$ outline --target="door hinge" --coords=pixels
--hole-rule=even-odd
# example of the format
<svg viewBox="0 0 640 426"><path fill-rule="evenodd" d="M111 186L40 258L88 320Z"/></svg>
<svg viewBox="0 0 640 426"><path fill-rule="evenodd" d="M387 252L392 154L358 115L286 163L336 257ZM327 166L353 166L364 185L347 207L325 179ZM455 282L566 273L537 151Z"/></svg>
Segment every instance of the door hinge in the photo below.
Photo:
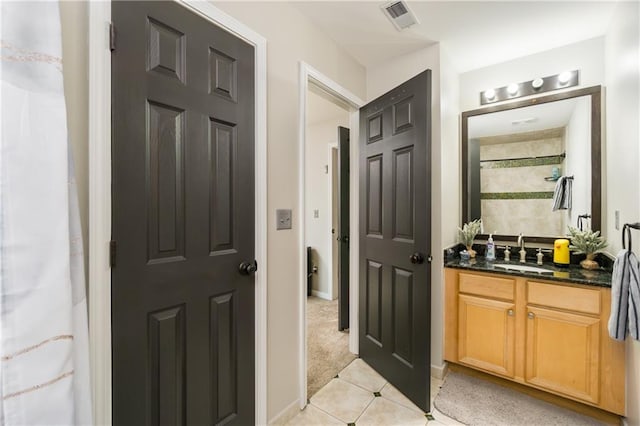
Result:
<svg viewBox="0 0 640 426"><path fill-rule="evenodd" d="M116 45L116 34L115 27L112 22L109 25L109 48L111 52L115 51Z"/></svg>
<svg viewBox="0 0 640 426"><path fill-rule="evenodd" d="M116 250L117 248L116 241L112 240L109 243L109 262L110 268L111 268L115 267L116 263Z"/></svg>

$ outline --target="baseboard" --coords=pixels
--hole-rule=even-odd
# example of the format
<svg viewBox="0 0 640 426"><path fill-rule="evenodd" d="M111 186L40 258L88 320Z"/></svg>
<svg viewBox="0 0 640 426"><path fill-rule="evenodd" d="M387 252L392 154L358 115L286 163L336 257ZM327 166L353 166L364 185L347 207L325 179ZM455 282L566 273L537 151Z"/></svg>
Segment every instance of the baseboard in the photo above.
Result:
<svg viewBox="0 0 640 426"><path fill-rule="evenodd" d="M433 363L430 367L430 374L431 376L439 379L443 379L446 374L448 367L448 365L445 361L441 366L433 365Z"/></svg>
<svg viewBox="0 0 640 426"><path fill-rule="evenodd" d="M271 419L268 423L269 425L280 426L284 425L287 423L300 412L300 407L299 400L297 399L286 407L279 413Z"/></svg>
<svg viewBox="0 0 640 426"><path fill-rule="evenodd" d="M313 296L326 300L330 301L332 300L329 293L316 290L312 290L312 296Z"/></svg>

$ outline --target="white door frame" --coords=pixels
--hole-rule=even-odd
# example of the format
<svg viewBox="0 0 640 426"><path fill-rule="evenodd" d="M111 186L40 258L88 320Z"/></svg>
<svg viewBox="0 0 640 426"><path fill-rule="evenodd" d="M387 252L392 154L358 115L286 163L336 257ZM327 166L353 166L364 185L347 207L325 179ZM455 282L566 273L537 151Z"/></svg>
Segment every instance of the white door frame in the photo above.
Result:
<svg viewBox="0 0 640 426"><path fill-rule="evenodd" d="M109 24L111 20L111 1L92 1L89 5L89 289L89 335L91 376L94 423L98 425L112 425L111 303L111 272L109 264L109 242L111 238L111 54L109 48ZM266 39L208 2L189 0L173 0L255 47L255 199L256 259L260 267L255 276L255 424L267 424L267 330L266 323L267 293L267 187L266 146L267 140L266 117L267 106Z"/></svg>
<svg viewBox="0 0 640 426"><path fill-rule="evenodd" d="M355 142L350 144L350 233L349 237L350 245L350 286L349 290L350 302L349 312L350 318L349 350L354 354L358 354L358 258L359 254L358 245L358 185L359 181L358 162L359 108L363 106L364 102L348 90L301 60L299 70L299 159L298 206L300 221L298 250L301 254L299 264L299 287L300 291L299 310L299 403L301 410L307 405L307 382L306 289L306 242L305 228L306 224L305 191L305 165L306 145L307 95L310 84L324 91L331 97L348 106L350 117L350 139Z"/></svg>

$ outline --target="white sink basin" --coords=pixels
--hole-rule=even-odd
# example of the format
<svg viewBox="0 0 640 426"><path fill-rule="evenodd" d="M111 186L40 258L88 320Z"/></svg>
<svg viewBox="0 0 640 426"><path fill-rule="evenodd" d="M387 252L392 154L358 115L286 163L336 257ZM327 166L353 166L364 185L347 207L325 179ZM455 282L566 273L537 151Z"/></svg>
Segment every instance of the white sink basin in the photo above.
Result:
<svg viewBox="0 0 640 426"><path fill-rule="evenodd" d="M501 268L503 269L524 272L547 273L552 274L553 272L552 270L536 267L524 265L506 264L495 264L494 266L497 268Z"/></svg>

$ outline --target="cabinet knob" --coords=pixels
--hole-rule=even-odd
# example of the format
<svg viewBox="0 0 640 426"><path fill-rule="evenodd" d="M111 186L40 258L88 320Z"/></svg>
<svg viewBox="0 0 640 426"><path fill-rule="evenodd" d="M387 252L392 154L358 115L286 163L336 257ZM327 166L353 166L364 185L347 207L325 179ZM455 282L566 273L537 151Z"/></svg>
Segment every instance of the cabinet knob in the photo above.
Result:
<svg viewBox="0 0 640 426"><path fill-rule="evenodd" d="M513 309L509 309L507 312L507 313L509 316L513 316L514 315L514 311Z"/></svg>
<svg viewBox="0 0 640 426"><path fill-rule="evenodd" d="M528 318L530 319L534 319L535 315L533 312L529 312L528 314Z"/></svg>

